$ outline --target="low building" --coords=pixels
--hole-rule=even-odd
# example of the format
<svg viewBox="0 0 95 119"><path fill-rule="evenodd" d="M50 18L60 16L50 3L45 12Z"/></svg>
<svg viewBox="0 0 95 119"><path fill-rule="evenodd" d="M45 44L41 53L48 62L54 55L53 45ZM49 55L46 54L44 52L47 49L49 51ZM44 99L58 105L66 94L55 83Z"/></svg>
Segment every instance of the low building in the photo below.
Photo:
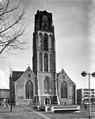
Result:
<svg viewBox="0 0 95 119"><path fill-rule="evenodd" d="M9 99L9 89L0 89L0 106L2 102L4 99Z"/></svg>
<svg viewBox="0 0 95 119"><path fill-rule="evenodd" d="M85 104L89 103L89 89L85 88L86 89L78 89L77 92L77 103L79 104L84 103L82 104L87 103ZM95 89L90 89L91 104L92 103L94 103L95 101Z"/></svg>

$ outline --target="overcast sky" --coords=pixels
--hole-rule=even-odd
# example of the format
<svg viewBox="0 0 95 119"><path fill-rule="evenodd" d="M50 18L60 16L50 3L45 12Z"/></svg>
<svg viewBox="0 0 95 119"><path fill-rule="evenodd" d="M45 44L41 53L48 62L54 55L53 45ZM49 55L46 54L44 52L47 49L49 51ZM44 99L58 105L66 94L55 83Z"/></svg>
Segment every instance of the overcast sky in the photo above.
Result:
<svg viewBox="0 0 95 119"><path fill-rule="evenodd" d="M5 51L0 57L0 87L3 88L8 88L9 67L10 67L14 70L25 71L29 64L32 70L32 43L34 27L34 15L36 14L37 10L48 10L46 11L52 13L53 17L53 22L55 29L56 50L56 71L57 73L61 71L62 69L63 68L71 79L76 83L77 88L87 88L88 86L88 79L86 76L85 78L81 76L81 71L86 71L91 73L95 71L95 47L94 32L95 30L94 25L95 21L94 14L94 3L92 3L92 0L29 0L25 9L26 9L26 14L25 18L26 22L26 31L24 37L21 38L26 41L27 41L27 45L25 50L23 51L19 51L12 53L16 55L6 54L5 55ZM91 77L91 88L95 88L95 79ZM23 0L22 7L23 7L26 1L27 0ZM14 1L13 5L18 0L13 0Z"/></svg>

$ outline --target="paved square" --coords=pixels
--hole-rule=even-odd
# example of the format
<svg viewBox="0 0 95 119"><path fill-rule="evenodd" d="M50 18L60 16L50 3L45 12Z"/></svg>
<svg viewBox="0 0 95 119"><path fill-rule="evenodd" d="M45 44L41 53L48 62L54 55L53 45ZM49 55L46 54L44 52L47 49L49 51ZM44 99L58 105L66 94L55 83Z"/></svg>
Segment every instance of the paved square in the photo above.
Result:
<svg viewBox="0 0 95 119"><path fill-rule="evenodd" d="M12 112L10 112L10 108L0 108L0 119L88 119L89 115L88 110L84 110L83 106L80 111L80 113L73 113L69 112L69 113L58 112L54 113L50 112L39 111L32 109L33 108L29 106L27 107L17 106L13 108ZM92 111L92 115L91 119L95 119L95 111L93 107Z"/></svg>

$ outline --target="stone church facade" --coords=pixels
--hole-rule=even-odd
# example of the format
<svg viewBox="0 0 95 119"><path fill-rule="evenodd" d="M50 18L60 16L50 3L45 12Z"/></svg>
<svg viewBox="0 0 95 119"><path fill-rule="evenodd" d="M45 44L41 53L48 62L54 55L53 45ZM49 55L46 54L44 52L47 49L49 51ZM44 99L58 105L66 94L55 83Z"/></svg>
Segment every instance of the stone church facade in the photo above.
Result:
<svg viewBox="0 0 95 119"><path fill-rule="evenodd" d="M22 104L30 104L30 102L34 104L44 105L49 104L76 104L76 87L75 83L71 80L63 69L62 70L61 72L57 73L56 72L56 58L55 39L54 28L52 18L52 13L48 13L47 11L40 11L38 10L35 16L35 23L33 37L33 72L29 66L27 68L24 72L14 71L13 71L11 76L10 79L10 94L11 98L17 105Z"/></svg>

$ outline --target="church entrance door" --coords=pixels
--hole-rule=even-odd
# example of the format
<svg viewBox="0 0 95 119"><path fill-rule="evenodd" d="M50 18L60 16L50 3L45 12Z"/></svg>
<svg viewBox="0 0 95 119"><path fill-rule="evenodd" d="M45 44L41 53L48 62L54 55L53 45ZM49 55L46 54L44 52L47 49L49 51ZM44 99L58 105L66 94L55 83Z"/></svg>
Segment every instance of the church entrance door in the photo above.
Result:
<svg viewBox="0 0 95 119"><path fill-rule="evenodd" d="M50 99L49 98L45 98L45 105L51 104L50 103Z"/></svg>

